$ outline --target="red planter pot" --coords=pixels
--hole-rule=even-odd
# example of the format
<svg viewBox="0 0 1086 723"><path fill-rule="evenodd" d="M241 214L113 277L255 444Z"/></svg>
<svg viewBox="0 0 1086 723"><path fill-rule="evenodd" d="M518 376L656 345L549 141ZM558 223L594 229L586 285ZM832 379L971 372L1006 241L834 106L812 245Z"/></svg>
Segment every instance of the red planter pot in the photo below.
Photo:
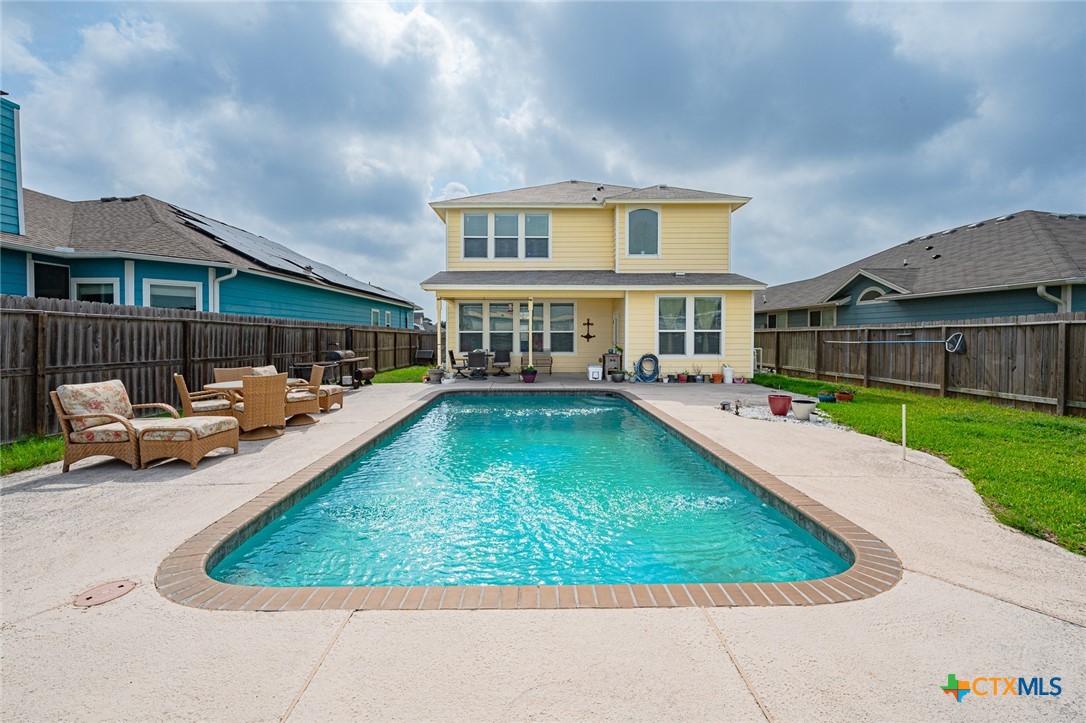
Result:
<svg viewBox="0 0 1086 723"><path fill-rule="evenodd" d="M778 394L771 394L767 396L771 413L777 416L786 416L791 406L792 398L790 395Z"/></svg>
<svg viewBox="0 0 1086 723"><path fill-rule="evenodd" d="M854 394L850 393L836 392L835 394L835 398L837 402L851 402L854 398Z"/></svg>

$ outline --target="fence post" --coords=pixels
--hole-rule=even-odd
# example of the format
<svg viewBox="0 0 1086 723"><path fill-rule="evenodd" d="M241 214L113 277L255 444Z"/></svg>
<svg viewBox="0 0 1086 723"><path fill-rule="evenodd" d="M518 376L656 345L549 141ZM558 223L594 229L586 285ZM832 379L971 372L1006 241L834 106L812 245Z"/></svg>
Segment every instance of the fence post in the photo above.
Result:
<svg viewBox="0 0 1086 723"><path fill-rule="evenodd" d="M863 387L869 387L870 371L870 329L865 327L862 331L862 343L861 348L862 360L863 382Z"/></svg>
<svg viewBox="0 0 1086 723"><path fill-rule="evenodd" d="M269 324L266 327L266 338L265 361L265 365L270 366L274 364L274 359L273 332L274 328L273 325Z"/></svg>
<svg viewBox="0 0 1086 723"><path fill-rule="evenodd" d="M35 338L35 408L34 413L36 434L40 436L45 434L48 411L47 403L46 372L46 351L47 315L44 311L37 315Z"/></svg>
<svg viewBox="0 0 1086 723"><path fill-rule="evenodd" d="M1054 377L1056 386L1056 414L1062 416L1066 414L1066 407L1067 375L1066 371L1067 363L1067 352L1068 324L1064 320L1057 323L1057 339Z"/></svg>
<svg viewBox="0 0 1086 723"><path fill-rule="evenodd" d="M774 333L775 347L774 370L776 374L782 374L780 361L781 357L781 339L779 330L775 328Z"/></svg>
<svg viewBox="0 0 1086 723"><path fill-rule="evenodd" d="M949 374L950 353L944 349L942 356L941 371L939 385L939 397L947 397L948 378ZM941 339L947 339L947 327L943 325L940 329Z"/></svg>
<svg viewBox="0 0 1086 723"><path fill-rule="evenodd" d="M183 361L182 374L188 382L194 385L200 385L196 379L192 355L192 343L191 320L182 320L182 353ZM194 388L201 388L197 386Z"/></svg>
<svg viewBox="0 0 1086 723"><path fill-rule="evenodd" d="M821 358L820 331L817 327L814 331L814 377L816 380L820 379Z"/></svg>

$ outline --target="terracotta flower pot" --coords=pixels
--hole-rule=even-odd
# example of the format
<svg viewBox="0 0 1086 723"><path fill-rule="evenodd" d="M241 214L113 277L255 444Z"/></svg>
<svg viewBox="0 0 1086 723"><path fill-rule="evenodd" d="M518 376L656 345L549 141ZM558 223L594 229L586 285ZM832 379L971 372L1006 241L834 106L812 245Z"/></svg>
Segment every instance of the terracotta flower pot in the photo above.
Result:
<svg viewBox="0 0 1086 723"><path fill-rule="evenodd" d="M723 374L717 374L713 373L712 376L712 383L717 384L722 383L723 379Z"/></svg>
<svg viewBox="0 0 1086 723"><path fill-rule="evenodd" d="M771 394L767 396L771 413L777 416L785 416L788 412L793 398L789 395L783 394Z"/></svg>
<svg viewBox="0 0 1086 723"><path fill-rule="evenodd" d="M844 392L836 392L834 396L837 402L849 402L853 401L854 397L854 393Z"/></svg>

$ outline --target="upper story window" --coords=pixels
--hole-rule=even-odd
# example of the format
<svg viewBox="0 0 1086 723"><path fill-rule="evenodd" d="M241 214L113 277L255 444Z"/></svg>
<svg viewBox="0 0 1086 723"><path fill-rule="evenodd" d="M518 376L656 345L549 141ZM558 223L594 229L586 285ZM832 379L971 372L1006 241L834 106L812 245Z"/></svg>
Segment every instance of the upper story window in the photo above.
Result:
<svg viewBox="0 0 1086 723"><path fill-rule="evenodd" d="M494 213L463 213L463 241L462 254L464 259L548 259L550 255L549 213L498 212Z"/></svg>
<svg viewBox="0 0 1086 723"><path fill-rule="evenodd" d="M647 208L639 208L627 212L627 253L631 256L659 256L659 211Z"/></svg>
<svg viewBox="0 0 1086 723"><path fill-rule="evenodd" d="M822 320L822 310L808 310L808 327L820 327L823 325Z"/></svg>
<svg viewBox="0 0 1086 723"><path fill-rule="evenodd" d="M380 311L376 309L371 309L371 326L375 327L380 326Z"/></svg>
<svg viewBox="0 0 1086 723"><path fill-rule="evenodd" d="M766 317L766 328L773 329L778 328L778 314L768 314Z"/></svg>
<svg viewBox="0 0 1086 723"><path fill-rule="evenodd" d="M198 282L191 282L168 280L144 279L144 306L163 308L183 309L197 311L201 310L202 284Z"/></svg>
<svg viewBox="0 0 1086 723"><path fill-rule="evenodd" d="M119 303L119 279L113 278L73 278L71 282L72 286L72 299L80 301L88 301L113 304Z"/></svg>

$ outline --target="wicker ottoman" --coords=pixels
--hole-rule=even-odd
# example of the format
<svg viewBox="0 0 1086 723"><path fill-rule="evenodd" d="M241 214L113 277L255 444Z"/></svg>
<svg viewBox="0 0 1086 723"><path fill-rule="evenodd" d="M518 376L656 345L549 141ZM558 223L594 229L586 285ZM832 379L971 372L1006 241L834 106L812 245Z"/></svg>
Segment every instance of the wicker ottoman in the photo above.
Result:
<svg viewBox="0 0 1086 723"><path fill-rule="evenodd" d="M140 459L143 469L151 461L164 458L176 458L189 462L193 470L202 458L215 449L222 447L232 448L234 453L238 452L239 427L237 419L233 417L212 416L206 417L195 416L176 419L137 419L132 421L138 432Z"/></svg>

